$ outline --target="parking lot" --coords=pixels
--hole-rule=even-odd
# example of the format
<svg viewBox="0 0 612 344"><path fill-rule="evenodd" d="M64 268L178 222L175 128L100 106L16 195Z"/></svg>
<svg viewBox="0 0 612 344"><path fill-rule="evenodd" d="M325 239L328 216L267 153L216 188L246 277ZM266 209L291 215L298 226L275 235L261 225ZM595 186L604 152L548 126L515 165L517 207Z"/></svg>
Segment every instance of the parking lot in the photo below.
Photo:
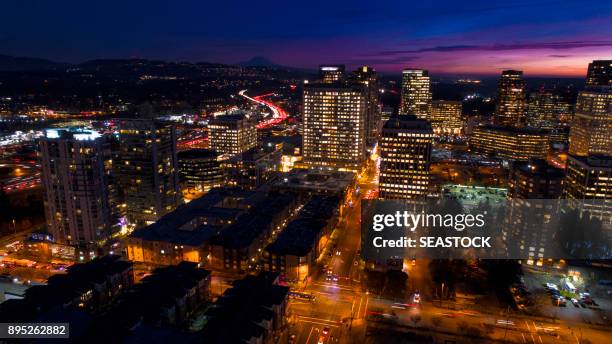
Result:
<svg viewBox="0 0 612 344"><path fill-rule="evenodd" d="M553 268L545 269L537 269L525 268L524 281L534 303L528 307L527 311L536 315L573 322L601 325L611 325L609 315L612 308L612 296L607 293L612 287L601 286L598 282L604 277L589 268L581 268L569 267L567 272ZM569 290L572 286L576 288L573 292ZM570 280L569 286L565 283Z"/></svg>

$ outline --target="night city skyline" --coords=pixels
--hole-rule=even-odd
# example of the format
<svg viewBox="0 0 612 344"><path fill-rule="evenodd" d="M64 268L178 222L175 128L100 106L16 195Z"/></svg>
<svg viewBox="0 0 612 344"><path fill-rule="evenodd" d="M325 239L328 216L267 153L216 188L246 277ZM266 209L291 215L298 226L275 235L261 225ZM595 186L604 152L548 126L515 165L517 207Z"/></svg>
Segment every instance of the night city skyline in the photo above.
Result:
<svg viewBox="0 0 612 344"><path fill-rule="evenodd" d="M612 339L612 1L545 0L541 1L264 1L23 1L3 3L0 25L0 343L53 342L99 344L610 344Z"/></svg>
<svg viewBox="0 0 612 344"><path fill-rule="evenodd" d="M283 1L261 4L253 2L217 3L190 2L182 5L170 6L158 1L148 2L146 8L138 2L125 3L113 1L95 5L72 1L56 3L25 1L6 4L3 12L9 14L0 24L0 54L23 57L44 58L62 62L77 63L93 59L120 58L139 58L232 64L247 61L256 56L262 56L276 64L313 70L321 63L341 63L351 67L370 64L381 73L397 73L407 66L428 69L432 74L495 75L506 69L522 69L526 76L584 77L586 64L594 59L610 57L612 50L612 4L604 1L511 1L496 5L486 1L469 2L441 1L434 3L390 2L311 2L296 6Z"/></svg>

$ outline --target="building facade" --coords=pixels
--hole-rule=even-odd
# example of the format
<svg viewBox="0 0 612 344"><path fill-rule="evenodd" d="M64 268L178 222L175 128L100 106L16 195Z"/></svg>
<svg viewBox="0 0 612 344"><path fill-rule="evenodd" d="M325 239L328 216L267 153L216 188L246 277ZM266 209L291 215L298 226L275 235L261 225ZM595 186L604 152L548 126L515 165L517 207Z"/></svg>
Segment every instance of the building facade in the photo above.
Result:
<svg viewBox="0 0 612 344"><path fill-rule="evenodd" d="M223 155L225 154L231 156L239 154L252 148L257 145L257 130L255 122L243 115L238 114L236 115L226 115L218 116L209 122L208 126L210 145L212 149Z"/></svg>
<svg viewBox="0 0 612 344"><path fill-rule="evenodd" d="M530 93L527 106L527 111L526 124L532 127L552 130L556 125L557 120L555 110L555 100L552 92L544 90L539 90L541 91Z"/></svg>
<svg viewBox="0 0 612 344"><path fill-rule="evenodd" d="M498 81L498 94L495 115L495 124L502 126L523 126L526 108L526 83L522 76L523 71L507 70L502 72L500 79Z"/></svg>
<svg viewBox="0 0 612 344"><path fill-rule="evenodd" d="M223 185L224 177L223 172L221 168L218 154L214 150L202 149L192 149L185 151L178 152L178 163L181 187L191 192L206 192L214 187L219 187Z"/></svg>
<svg viewBox="0 0 612 344"><path fill-rule="evenodd" d="M366 146L366 123L367 99L366 90L363 85L323 84L309 84L304 86L303 101L303 147L302 151L304 163L310 167L315 167L354 171L360 169L365 158Z"/></svg>
<svg viewBox="0 0 612 344"><path fill-rule="evenodd" d="M413 69L404 69L402 72L402 83L401 90L400 115L407 114L413 114L422 119L428 119L432 100L432 96L430 88L430 78L427 70Z"/></svg>
<svg viewBox="0 0 612 344"><path fill-rule="evenodd" d="M586 80L586 86L612 86L612 60L594 60L593 62L589 63L588 68Z"/></svg>
<svg viewBox="0 0 612 344"><path fill-rule="evenodd" d="M363 66L354 71L353 75L356 81L364 85L366 89L366 94L367 98L366 103L366 144L369 146L373 145L377 141L380 134L381 124L381 111L379 105L379 92L378 77L376 71L372 68L368 66Z"/></svg>
<svg viewBox="0 0 612 344"><path fill-rule="evenodd" d="M550 165L544 160L538 159L521 162L516 162L512 167L509 180L508 194L510 198L521 199L556 199L560 197L562 193L562 183L565 175L563 170Z"/></svg>
<svg viewBox="0 0 612 344"><path fill-rule="evenodd" d="M181 202L177 159L175 126L146 119L119 119L119 141L120 151L117 172L122 191L128 220L133 224L140 227L154 222L162 216L174 210Z"/></svg>
<svg viewBox="0 0 612 344"><path fill-rule="evenodd" d="M458 101L437 100L432 102L430 120L434 133L440 135L457 135L461 134L463 128L462 113L462 103Z"/></svg>
<svg viewBox="0 0 612 344"><path fill-rule="evenodd" d="M431 152L433 137L433 131L429 122L409 115L400 115L392 118L383 125L380 146L380 158L379 199L400 199L422 197L427 195L429 189Z"/></svg>
<svg viewBox="0 0 612 344"><path fill-rule="evenodd" d="M470 151L492 155L503 159L514 160L545 159L548 153L549 147L549 131L527 128L504 127L492 126L479 126L474 128L468 142Z"/></svg>
<svg viewBox="0 0 612 344"><path fill-rule="evenodd" d="M596 215L605 215L609 220L612 213L612 158L609 156L599 156L579 157L570 155L567 162L566 177L564 181L563 197L574 201L578 208L584 209ZM588 202L580 202L580 200L591 200Z"/></svg>
<svg viewBox="0 0 612 344"><path fill-rule="evenodd" d="M44 204L47 227L56 242L71 245L85 245L94 244L109 237L111 233L111 227L115 224L117 219L113 218L114 212L110 201L109 180L112 165L109 140L97 132L89 130L72 128L45 130L45 136L39 141L40 157L42 172L42 183L44 190Z"/></svg>
<svg viewBox="0 0 612 344"><path fill-rule="evenodd" d="M612 87L592 87L580 92L578 96L574 118L571 124L569 141L570 141L569 153L577 156L602 155L612 155Z"/></svg>
<svg viewBox="0 0 612 344"><path fill-rule="evenodd" d="M345 77L345 65L319 65L319 78L321 82L326 83L335 83L339 82L344 81Z"/></svg>

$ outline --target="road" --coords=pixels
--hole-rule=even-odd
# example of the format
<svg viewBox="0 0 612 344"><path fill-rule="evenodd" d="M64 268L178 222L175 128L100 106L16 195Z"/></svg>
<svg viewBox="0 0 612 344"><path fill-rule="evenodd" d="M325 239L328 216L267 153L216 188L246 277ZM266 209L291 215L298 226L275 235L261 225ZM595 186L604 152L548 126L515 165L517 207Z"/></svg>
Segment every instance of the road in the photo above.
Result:
<svg viewBox="0 0 612 344"><path fill-rule="evenodd" d="M273 93L270 93L253 97L246 95L246 90L241 90L238 94L243 97L251 101L265 106L269 108L272 113L272 118L267 120L261 121L257 126L258 129L265 129L281 123L288 117L287 113L280 107L272 102L265 100L264 98L274 95Z"/></svg>
<svg viewBox="0 0 612 344"><path fill-rule="evenodd" d="M7 178L0 178L0 186L8 193L22 191L40 186L41 180L41 173L39 169L35 164L17 163L0 163L0 168L6 169L10 169L11 171Z"/></svg>
<svg viewBox="0 0 612 344"><path fill-rule="evenodd" d="M562 343L580 343L581 336L593 343L609 343L610 333L601 328L588 327L584 324L573 324L517 314L510 310L487 306L484 310L478 305L461 302L444 302L436 301L427 261L417 261L415 265L408 267L407 301L399 303L365 292L361 285L361 270L358 255L360 244L360 198L370 198L377 188L376 171L372 168L360 178L358 184L360 191L353 201L353 207L349 208L340 223L340 230L335 249L323 268L316 272L301 291L314 294L315 301L291 300L288 312L289 318L289 330L285 335L295 335L295 343L342 343L387 342L387 334L377 336L376 331L382 329L397 332L408 332L434 337L437 341L454 340L458 342L474 342L476 337L480 337L487 342L505 342L529 344ZM409 303L409 296L418 290L421 296L420 304ZM321 332L329 328L329 335L321 338ZM332 272L330 281L326 269ZM332 280L335 274L338 281Z"/></svg>
<svg viewBox="0 0 612 344"><path fill-rule="evenodd" d="M359 178L358 185L359 192L352 198L352 206L348 208L339 225L340 234L336 242L336 249L331 251L332 256L326 261L327 268L336 279L328 277L328 273L325 269L321 269L312 276L309 283L302 290L307 293L312 293L316 298L314 302L294 300L290 301L290 333L295 334L297 343L318 343L320 338L326 343L345 342L355 334L364 330L363 326L370 299L370 295L362 291L360 277L359 255L361 234L360 229L360 199L377 189L375 169L370 168ZM325 328L329 328L329 335L322 339L321 334Z"/></svg>

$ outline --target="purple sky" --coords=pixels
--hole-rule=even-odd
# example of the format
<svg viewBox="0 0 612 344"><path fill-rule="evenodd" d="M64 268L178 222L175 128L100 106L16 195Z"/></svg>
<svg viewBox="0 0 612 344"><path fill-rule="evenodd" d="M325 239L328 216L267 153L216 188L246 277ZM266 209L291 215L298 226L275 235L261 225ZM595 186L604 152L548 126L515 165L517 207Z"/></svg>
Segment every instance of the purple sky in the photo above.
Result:
<svg viewBox="0 0 612 344"><path fill-rule="evenodd" d="M595 59L612 59L612 1L591 0L503 1L394 1L322 1L318 0L300 1L183 1L175 3L161 0L92 2L69 0L59 2L23 0L3 4L4 17L0 24L0 54L47 58L70 62L79 62L88 59L138 57L176 60L236 63L260 55L282 65L312 68L324 63L343 63L351 67L367 63L384 72L398 72L405 67L426 68L433 73L498 74L500 70L511 68L524 70L526 75L584 76L588 62Z"/></svg>

